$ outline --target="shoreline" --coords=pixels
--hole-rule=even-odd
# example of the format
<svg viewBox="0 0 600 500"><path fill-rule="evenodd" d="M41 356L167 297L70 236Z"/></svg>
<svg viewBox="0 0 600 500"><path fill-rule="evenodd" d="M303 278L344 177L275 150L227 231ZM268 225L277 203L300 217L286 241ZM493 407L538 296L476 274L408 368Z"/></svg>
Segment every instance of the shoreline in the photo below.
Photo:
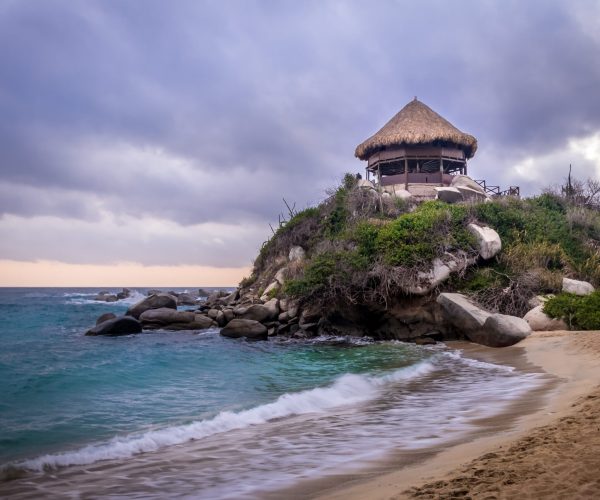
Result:
<svg viewBox="0 0 600 500"><path fill-rule="evenodd" d="M600 332L579 332L558 331L554 332L535 332L517 345L501 349L473 347L465 350L488 351L492 357L518 355L521 350L528 363L542 370L557 381L542 398L539 407L514 418L509 415L509 422L503 422L500 431L472 437L467 441L438 451L433 455L418 458L411 464L401 466L391 458L386 465L379 468L379 473L371 471L359 472L353 475L344 475L344 483L328 484L311 494L300 484L290 497L301 497L308 492L308 497L326 500L412 498L451 498L454 491L468 499L472 487L478 483L477 478L470 478L467 471L476 468L474 463L486 463L486 467L504 469L504 465L516 453L513 448L522 441L531 441L530 436L538 434L542 435L556 428L557 423L568 420L577 407L587 402L586 396L595 401L596 393L600 394L600 374L597 370L600 354ZM508 483L500 478L498 486L487 477L485 483L502 499L503 485L520 483L518 478L511 477ZM497 460L500 464L489 464L501 454L507 455Z"/></svg>

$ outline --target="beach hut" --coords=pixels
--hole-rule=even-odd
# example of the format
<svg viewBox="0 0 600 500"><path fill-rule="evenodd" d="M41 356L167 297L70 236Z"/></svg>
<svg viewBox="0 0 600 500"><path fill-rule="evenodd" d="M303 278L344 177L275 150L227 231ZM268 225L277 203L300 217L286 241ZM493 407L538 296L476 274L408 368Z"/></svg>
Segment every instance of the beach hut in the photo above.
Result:
<svg viewBox="0 0 600 500"><path fill-rule="evenodd" d="M367 161L367 179L374 177L375 182L381 187L403 184L405 189L409 190L409 185L428 185L447 186L451 184L453 174L467 175L467 160L473 157L477 148L476 138L459 130L449 122L415 97L374 135L356 147L355 157Z"/></svg>

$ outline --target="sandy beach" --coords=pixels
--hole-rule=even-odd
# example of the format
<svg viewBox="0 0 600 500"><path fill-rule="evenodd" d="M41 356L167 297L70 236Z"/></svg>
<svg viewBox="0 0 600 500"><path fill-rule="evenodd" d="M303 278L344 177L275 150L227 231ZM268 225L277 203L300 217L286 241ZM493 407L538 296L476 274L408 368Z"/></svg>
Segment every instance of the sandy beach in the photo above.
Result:
<svg viewBox="0 0 600 500"><path fill-rule="evenodd" d="M517 356L524 352L527 361L556 378L557 383L544 398L537 409L519 418L507 429L498 422L500 429L496 434L484 436L439 452L434 456L418 460L412 465L374 477L358 475L336 486L329 485L319 498L331 500L338 499L397 499L410 498L433 499L470 498L476 499L527 498L594 498L600 486L598 471L600 464L600 354L600 332L536 332L518 345L497 351L492 355Z"/></svg>

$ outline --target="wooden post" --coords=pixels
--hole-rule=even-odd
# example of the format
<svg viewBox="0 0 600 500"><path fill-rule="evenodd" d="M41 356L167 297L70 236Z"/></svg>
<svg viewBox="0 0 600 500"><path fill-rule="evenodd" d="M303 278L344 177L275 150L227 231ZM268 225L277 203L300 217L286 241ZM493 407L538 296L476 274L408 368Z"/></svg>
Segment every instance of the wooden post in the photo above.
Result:
<svg viewBox="0 0 600 500"><path fill-rule="evenodd" d="M440 157L440 185L442 186L444 185L443 180L444 171L443 166L443 160L441 156Z"/></svg>
<svg viewBox="0 0 600 500"><path fill-rule="evenodd" d="M464 174L462 175L468 175L467 172L467 163L465 159L464 170Z"/></svg>
<svg viewBox="0 0 600 500"><path fill-rule="evenodd" d="M405 156L404 174L405 180L405 190L409 191L408 190L408 162Z"/></svg>

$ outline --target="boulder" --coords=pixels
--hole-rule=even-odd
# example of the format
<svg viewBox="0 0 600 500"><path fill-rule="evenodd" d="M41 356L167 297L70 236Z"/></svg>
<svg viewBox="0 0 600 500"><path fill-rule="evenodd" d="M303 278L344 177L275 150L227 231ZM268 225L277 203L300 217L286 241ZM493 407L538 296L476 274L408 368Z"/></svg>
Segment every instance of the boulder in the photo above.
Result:
<svg viewBox="0 0 600 500"><path fill-rule="evenodd" d="M206 301L207 304L216 304L220 297L220 293L218 291L214 291L210 293L207 298Z"/></svg>
<svg viewBox="0 0 600 500"><path fill-rule="evenodd" d="M535 307L526 314L523 318L529 325L533 331L544 331L567 330L570 329L564 320L557 318L551 318L543 312L543 304Z"/></svg>
<svg viewBox="0 0 600 500"><path fill-rule="evenodd" d="M413 198L412 194L404 188L404 185L399 186L397 185L393 185L385 188L385 193L387 193L391 196L402 200L407 201Z"/></svg>
<svg viewBox="0 0 600 500"><path fill-rule="evenodd" d="M198 298L194 295L189 293L180 293L177 297L177 304L180 305L196 305L197 299Z"/></svg>
<svg viewBox="0 0 600 500"><path fill-rule="evenodd" d="M234 313L237 318L251 320L261 322L271 319L271 311L264 305L258 304L254 304L248 307L243 307L234 309Z"/></svg>
<svg viewBox="0 0 600 500"><path fill-rule="evenodd" d="M475 237L477 239L479 254L484 260L490 259L499 253L502 247L501 240L497 232L491 228L471 223L466 227Z"/></svg>
<svg viewBox="0 0 600 500"><path fill-rule="evenodd" d="M407 287L405 291L415 295L424 295L428 293L440 284L449 278L452 270L449 265L445 264L441 259L437 258L432 262L432 269L428 272L419 272L418 274L419 284L411 287Z"/></svg>
<svg viewBox="0 0 600 500"><path fill-rule="evenodd" d="M277 318L280 312L279 304L279 300L275 298L274 298L263 304L264 307L268 309L270 314L269 319L273 320Z"/></svg>
<svg viewBox="0 0 600 500"><path fill-rule="evenodd" d="M111 336L128 335L142 332L142 325L138 320L130 316L120 316L102 322L86 332L86 335L91 336L100 336L98 335Z"/></svg>
<svg viewBox="0 0 600 500"><path fill-rule="evenodd" d="M118 300L117 296L106 291L101 291L103 292L100 292L95 296L93 300L97 301L108 302L115 302Z"/></svg>
<svg viewBox="0 0 600 500"><path fill-rule="evenodd" d="M485 322L481 330L473 332L466 332L469 339L480 344L492 347L505 347L513 345L519 342L528 336L532 331L530 326L524 319L512 316L497 314L492 314Z"/></svg>
<svg viewBox="0 0 600 500"><path fill-rule="evenodd" d="M279 289L281 285L278 281L273 281L264 291L262 297L261 295L261 300L266 301L270 300L270 295L271 293L275 293Z"/></svg>
<svg viewBox="0 0 600 500"><path fill-rule="evenodd" d="M221 301L220 302L225 305L233 305L239 298L239 289L236 289L228 295L219 300Z"/></svg>
<svg viewBox="0 0 600 500"><path fill-rule="evenodd" d="M590 283L567 278L563 278L562 287L562 291L565 292L570 293L581 296L588 295L595 291L595 289Z"/></svg>
<svg viewBox="0 0 600 500"><path fill-rule="evenodd" d="M225 316L223 312L224 311L218 311L218 313L215 319L214 319L219 327L223 327L228 321Z"/></svg>
<svg viewBox="0 0 600 500"><path fill-rule="evenodd" d="M373 183L368 180L364 179L358 179L357 182L357 187L365 189L375 189Z"/></svg>
<svg viewBox="0 0 600 500"><path fill-rule="evenodd" d="M445 319L453 325L457 329L465 333L469 331L475 331L481 329L486 320L492 315L471 302L468 298L461 294L457 293L441 293L437 298L437 302L442 308Z"/></svg>
<svg viewBox="0 0 600 500"><path fill-rule="evenodd" d="M267 340L268 336L268 331L267 327L257 321L249 319L241 319L237 318L230 321L220 332L221 335L231 338L245 338L257 340Z"/></svg>
<svg viewBox="0 0 600 500"><path fill-rule="evenodd" d="M125 315L132 316L137 319L138 319L142 313L149 310L163 308L176 309L177 307L176 299L171 295L164 293L159 293L145 298L128 309Z"/></svg>
<svg viewBox="0 0 600 500"><path fill-rule="evenodd" d="M234 319L234 313L232 309L226 309L222 311L225 321L225 323L227 323Z"/></svg>
<svg viewBox="0 0 600 500"><path fill-rule="evenodd" d="M472 190L476 191L484 195L486 195L485 191L482 186L481 186L470 177L465 175L457 175L452 177L451 186L457 188L461 187L468 188Z"/></svg>
<svg viewBox="0 0 600 500"><path fill-rule="evenodd" d="M279 314L278 318L278 322L281 323L287 323L289 319L289 315L288 312L283 312Z"/></svg>
<svg viewBox="0 0 600 500"><path fill-rule="evenodd" d="M274 279L282 286L285 284L286 275L288 270L287 267L282 267L284 268L279 269L275 275Z"/></svg>
<svg viewBox="0 0 600 500"><path fill-rule="evenodd" d="M535 296L528 300L528 304L532 309L538 306L545 304L549 298L555 297L553 293L548 295L544 296L539 295Z"/></svg>
<svg viewBox="0 0 600 500"><path fill-rule="evenodd" d="M146 294L148 296L155 295L160 293L164 293L161 290L157 289L150 289L152 290L148 290Z"/></svg>
<svg viewBox="0 0 600 500"><path fill-rule="evenodd" d="M305 259L306 255L305 250L300 246L294 246L290 249L289 253L288 258L290 262L301 262Z"/></svg>
<svg viewBox="0 0 600 500"><path fill-rule="evenodd" d="M96 321L96 325L98 325L106 321L113 319L117 317L114 313L108 312L109 313L105 313L98 317Z"/></svg>
<svg viewBox="0 0 600 500"><path fill-rule="evenodd" d="M290 319L295 317L298 316L299 310L299 302L296 300L289 300L285 302L286 309L287 311ZM281 309L281 304L280 307Z"/></svg>
<svg viewBox="0 0 600 500"><path fill-rule="evenodd" d="M437 194L436 198L447 203L455 203L463 201L463 197L461 193L457 188L453 187L436 187L435 190Z"/></svg>
<svg viewBox="0 0 600 500"><path fill-rule="evenodd" d="M131 292L129 289L125 288L123 288L121 292L120 292L116 295L118 300L122 300L127 298L130 296Z"/></svg>
<svg viewBox="0 0 600 500"><path fill-rule="evenodd" d="M315 323L318 323L319 319L322 317L322 313L321 309L314 306L304 307L300 316L299 322L300 326L307 325Z"/></svg>
<svg viewBox="0 0 600 500"><path fill-rule="evenodd" d="M144 328L153 329L180 330L193 330L209 328L216 325L215 321L207 316L190 311L179 311L168 308L161 308L144 311L140 316L140 321Z"/></svg>
<svg viewBox="0 0 600 500"><path fill-rule="evenodd" d="M487 195L477 190L468 187L458 186L456 188L460 192L462 197L464 201L469 201L480 202L489 199Z"/></svg>

